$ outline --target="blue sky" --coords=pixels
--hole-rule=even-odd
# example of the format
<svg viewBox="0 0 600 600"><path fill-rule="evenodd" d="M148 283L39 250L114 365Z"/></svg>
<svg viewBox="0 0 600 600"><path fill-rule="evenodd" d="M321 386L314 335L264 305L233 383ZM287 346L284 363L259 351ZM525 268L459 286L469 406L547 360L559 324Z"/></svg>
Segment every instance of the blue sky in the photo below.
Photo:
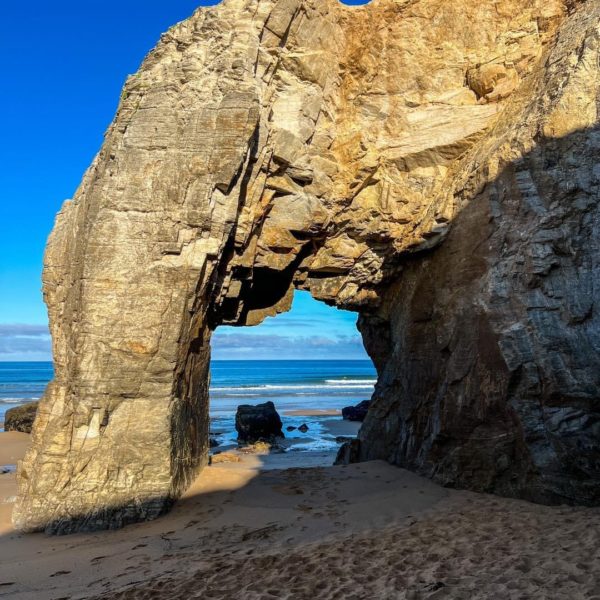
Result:
<svg viewBox="0 0 600 600"><path fill-rule="evenodd" d="M100 147L103 135L115 112L121 88L128 74L134 73L144 57L168 27L190 15L198 6L213 3L196 0L35 0L27 2L3 1L0 22L0 113L2 117L2 143L0 147L0 360L50 360L46 310L42 302L40 277L43 250L56 213L64 200L72 196L85 170ZM221 328L213 345L216 358L283 358L287 357L336 358L362 358L366 357L355 328L356 316L330 308L311 299L307 293L297 292L292 312L268 321L259 327L239 329Z"/></svg>

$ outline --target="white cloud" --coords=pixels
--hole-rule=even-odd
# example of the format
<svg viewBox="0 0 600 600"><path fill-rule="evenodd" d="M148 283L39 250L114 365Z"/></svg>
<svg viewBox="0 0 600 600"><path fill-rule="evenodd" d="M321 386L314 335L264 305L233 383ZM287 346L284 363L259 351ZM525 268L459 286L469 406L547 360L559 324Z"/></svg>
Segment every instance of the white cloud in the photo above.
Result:
<svg viewBox="0 0 600 600"><path fill-rule="evenodd" d="M317 336L291 336L271 334L260 334L244 333L242 329L237 333L221 333L217 330L212 341L212 354L214 359L290 359L294 358L303 359L368 359L359 336L339 336L335 337Z"/></svg>

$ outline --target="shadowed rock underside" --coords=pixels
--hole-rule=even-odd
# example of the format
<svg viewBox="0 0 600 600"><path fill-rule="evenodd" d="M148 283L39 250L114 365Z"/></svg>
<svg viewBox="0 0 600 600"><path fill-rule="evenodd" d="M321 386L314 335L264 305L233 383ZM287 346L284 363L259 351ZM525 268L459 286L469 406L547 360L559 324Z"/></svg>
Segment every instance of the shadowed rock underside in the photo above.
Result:
<svg viewBox="0 0 600 600"><path fill-rule="evenodd" d="M290 307L294 288L309 290L316 299L360 313L359 327L380 376L360 437L361 459L382 458L450 485L549 502L593 504L600 502L599 215L600 184L599 1L533 0L376 0L364 7L347 7L334 0L226 0L171 28L124 87L118 113L74 198L60 211L45 255L44 288L53 339L55 376L40 405L30 450L18 471L20 494L13 516L17 528L61 533L118 526L164 513L206 463L208 444L208 385L211 332L220 324L253 325Z"/></svg>

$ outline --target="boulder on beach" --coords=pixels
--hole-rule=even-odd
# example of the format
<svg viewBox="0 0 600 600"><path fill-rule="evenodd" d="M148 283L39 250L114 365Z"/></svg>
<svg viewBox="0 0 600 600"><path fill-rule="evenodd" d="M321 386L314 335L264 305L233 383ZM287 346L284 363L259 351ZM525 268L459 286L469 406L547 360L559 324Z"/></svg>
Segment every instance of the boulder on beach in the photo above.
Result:
<svg viewBox="0 0 600 600"><path fill-rule="evenodd" d="M364 421L370 405L370 400L361 401L361 402L355 406L349 406L342 409L342 415L344 420L355 421L360 422Z"/></svg>
<svg viewBox="0 0 600 600"><path fill-rule="evenodd" d="M238 441L249 443L253 443L260 440L271 441L277 437L284 437L282 430L282 423L280 417L275 408L273 402L269 401L265 403L257 405L240 405L237 410L235 424L236 429L238 433Z"/></svg>
<svg viewBox="0 0 600 600"><path fill-rule="evenodd" d="M39 402L31 402L21 406L10 409L5 413L4 426L4 430L8 432L13 431L27 433L30 435L37 411Z"/></svg>

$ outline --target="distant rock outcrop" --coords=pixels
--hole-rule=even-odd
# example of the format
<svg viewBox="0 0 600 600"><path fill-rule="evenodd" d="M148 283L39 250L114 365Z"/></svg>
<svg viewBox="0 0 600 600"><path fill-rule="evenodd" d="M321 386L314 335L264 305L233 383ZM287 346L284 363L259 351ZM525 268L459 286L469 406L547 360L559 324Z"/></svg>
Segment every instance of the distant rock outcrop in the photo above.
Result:
<svg viewBox="0 0 600 600"><path fill-rule="evenodd" d="M342 416L344 420L354 421L357 422L361 422L365 419L370 405L370 401L366 400L361 402L354 406L350 406L342 408Z"/></svg>
<svg viewBox="0 0 600 600"><path fill-rule="evenodd" d="M284 437L282 430L282 423L280 417L275 408L273 402L269 401L268 402L256 405L240 405L237 409L235 421L235 426L238 433L238 441L246 443L254 443L260 440L269 441L273 440L278 437Z"/></svg>
<svg viewBox="0 0 600 600"><path fill-rule="evenodd" d="M14 431L31 434L33 424L37 413L39 402L35 401L36 402L30 402L21 406L9 409L5 414L4 421L4 431Z"/></svg>
<svg viewBox="0 0 600 600"><path fill-rule="evenodd" d="M348 7L335 0L223 0L170 29L125 86L115 120L74 198L60 211L45 254L44 287L53 340L55 378L46 391L33 430L33 443L18 471L20 493L12 515L17 529L62 533L108 527L154 518L169 508L207 463L210 337L219 325L253 325L290 307L294 288L308 290L316 299L360 313L360 330L378 371L378 384L359 436L361 459L384 459L449 485L555 503L600 504L600 236L599 47L600 0L374 0L363 7Z"/></svg>

